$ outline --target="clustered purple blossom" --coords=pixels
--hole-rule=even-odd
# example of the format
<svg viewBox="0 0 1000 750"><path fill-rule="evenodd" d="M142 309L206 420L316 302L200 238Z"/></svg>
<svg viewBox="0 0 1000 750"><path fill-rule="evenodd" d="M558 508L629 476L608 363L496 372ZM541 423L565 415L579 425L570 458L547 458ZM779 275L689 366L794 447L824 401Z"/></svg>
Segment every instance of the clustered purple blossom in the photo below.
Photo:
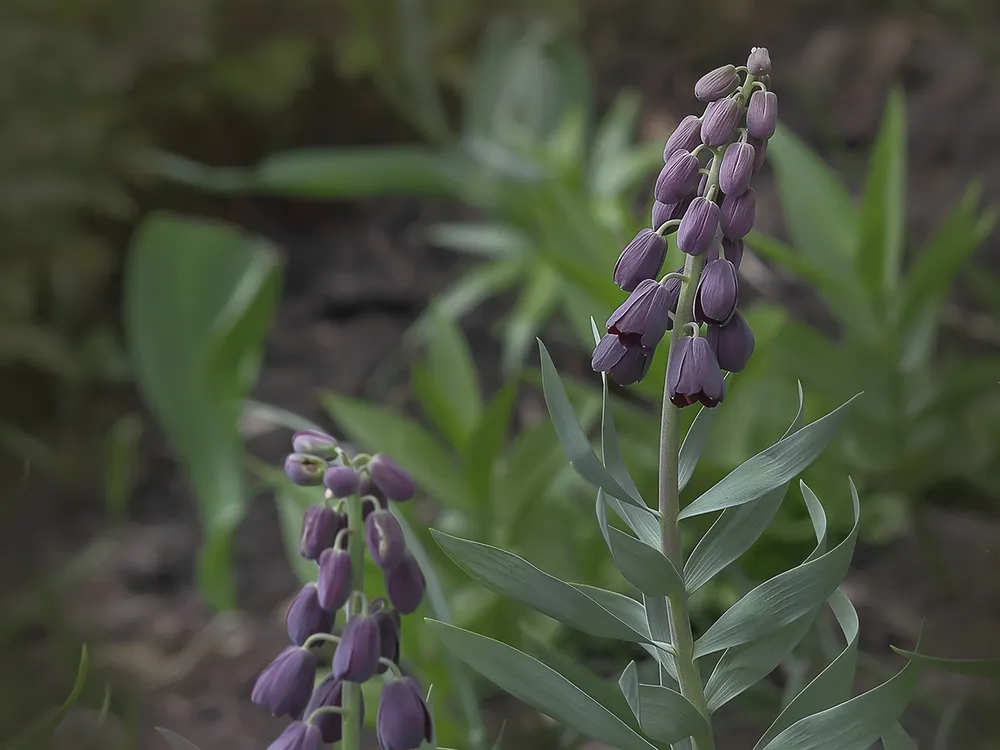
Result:
<svg viewBox="0 0 1000 750"><path fill-rule="evenodd" d="M401 616L419 608L426 586L424 575L407 547L401 526L386 502L406 502L416 493L412 478L386 454L348 458L333 437L316 431L303 431L293 435L292 450L284 465L287 476L297 485L325 487L324 502L306 508L300 539L300 555L318 564L317 581L306 583L287 608L286 627L291 644L257 676L250 699L277 716L289 716L294 720L268 750L316 750L341 740L343 734L342 701L344 683L364 683L380 674L385 675L377 717L377 735L382 750L414 750L432 737L431 717L417 682L399 671ZM346 542L353 531L344 504L354 496L360 496L364 529L359 529L371 560L382 570L388 599L378 598L349 615L338 639L332 635L337 613L357 598L364 602L364 593L356 590L352 559ZM316 685L319 646L330 640L337 641L329 675ZM363 701L354 720L364 722Z"/></svg>
<svg viewBox="0 0 1000 750"><path fill-rule="evenodd" d="M745 67L723 66L703 76L695 85L695 97L707 104L703 116L687 115L668 138L663 151L664 166L655 183L651 227L640 230L622 252L614 268L614 282L630 295L607 321L606 334L593 350L592 369L608 373L621 385L635 384L647 374L656 346L678 319L685 323L669 356L667 386L669 398L678 408L699 402L712 408L722 401L725 390L722 371L739 372L745 368L754 350L754 337L738 308L738 271L743 253L743 239L753 228L756 210L756 193L750 183L764 162L769 138L776 132L777 99L770 87L770 56L765 48L753 49ZM666 235L675 232L678 249L700 262L685 266L702 271L687 279L684 266L658 280L667 254ZM696 284L690 308L677 313L685 283Z"/></svg>

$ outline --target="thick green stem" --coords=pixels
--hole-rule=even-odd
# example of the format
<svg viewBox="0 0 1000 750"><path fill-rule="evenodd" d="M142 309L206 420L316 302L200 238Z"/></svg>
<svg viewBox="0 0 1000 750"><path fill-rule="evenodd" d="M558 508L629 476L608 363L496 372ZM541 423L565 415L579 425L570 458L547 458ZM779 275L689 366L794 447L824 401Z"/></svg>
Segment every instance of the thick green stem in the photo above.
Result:
<svg viewBox="0 0 1000 750"><path fill-rule="evenodd" d="M350 556L353 580L353 591L364 592L364 534L361 496L353 495L348 500L346 504L349 526L349 531L347 543ZM361 723L360 719L361 697L361 686L357 683L344 681L342 697L343 719L343 731L341 745L342 750L361 750ZM361 597L352 596L347 603L346 615L348 620L359 614Z"/></svg>

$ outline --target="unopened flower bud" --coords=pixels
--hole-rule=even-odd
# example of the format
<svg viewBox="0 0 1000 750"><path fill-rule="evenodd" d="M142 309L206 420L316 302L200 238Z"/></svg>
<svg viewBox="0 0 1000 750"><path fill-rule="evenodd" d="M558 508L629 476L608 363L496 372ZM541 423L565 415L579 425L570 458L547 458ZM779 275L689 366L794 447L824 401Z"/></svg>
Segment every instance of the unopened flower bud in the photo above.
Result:
<svg viewBox="0 0 1000 750"><path fill-rule="evenodd" d="M754 188L750 188L742 194L734 196L728 195L723 200L719 219L724 236L734 240L743 238L750 232L754 225L756 209L756 196Z"/></svg>
<svg viewBox="0 0 1000 750"><path fill-rule="evenodd" d="M710 103L706 108L702 123L701 134L701 140L706 146L717 147L721 146L730 140L737 125L740 113L740 104L734 99L725 98Z"/></svg>
<svg viewBox="0 0 1000 750"><path fill-rule="evenodd" d="M750 328L741 314L737 311L730 321L724 326L709 326L705 337L715 353L720 368L732 372L741 372L746 366L753 353L755 345L754 337Z"/></svg>
<svg viewBox="0 0 1000 750"><path fill-rule="evenodd" d="M727 96L737 89L739 82L739 77L735 66L729 64L717 68L701 77L695 84L695 96L698 100L706 102L713 102Z"/></svg>
<svg viewBox="0 0 1000 750"><path fill-rule="evenodd" d="M316 672L316 658L312 652L297 646L290 646L280 653L258 676L252 688L251 697L252 702L267 709L276 716L289 716L299 719L309 701L313 688Z"/></svg>
<svg viewBox="0 0 1000 750"><path fill-rule="evenodd" d="M651 211L651 226L652 230L656 230L664 223L674 218L672 214L677 204L675 203L666 204L654 199ZM659 272L659 267L653 274L643 278L651 278ZM630 289L625 291L631 291Z"/></svg>
<svg viewBox="0 0 1000 750"><path fill-rule="evenodd" d="M606 334L596 346L592 359L592 368L597 372L606 372L620 385L630 385L640 381L645 376L650 364L653 350L642 347L637 336L632 335L623 337L613 334ZM624 341L629 341L631 345L626 345Z"/></svg>
<svg viewBox="0 0 1000 750"><path fill-rule="evenodd" d="M723 257L731 263L738 270L740 267L744 251L744 244L742 239L732 240L723 236L722 243Z"/></svg>
<svg viewBox="0 0 1000 750"><path fill-rule="evenodd" d="M329 612L335 612L346 604L353 590L352 571L352 563L350 555L346 550L326 549L319 558L319 567L317 579L317 592L320 605Z"/></svg>
<svg viewBox="0 0 1000 750"><path fill-rule="evenodd" d="M290 604L286 613L286 628L290 640L298 646L302 646L310 636L319 633L330 633L333 625L333 615L320 604L317 585L309 581L303 587Z"/></svg>
<svg viewBox="0 0 1000 750"><path fill-rule="evenodd" d="M632 334L639 337L640 345L648 349L654 348L662 338L669 325L670 294L666 288L653 279L647 279L639 284L626 300L609 318L606 325L608 332L618 335Z"/></svg>
<svg viewBox="0 0 1000 750"><path fill-rule="evenodd" d="M376 724L377 741L383 750L416 750L426 742L431 742L433 735L432 720L419 686L413 678L406 677L385 683L380 696Z"/></svg>
<svg viewBox="0 0 1000 750"><path fill-rule="evenodd" d="M677 242L679 249L690 255L700 255L706 251L713 241L719 226L720 209L718 205L703 196L698 196L693 200L683 217L678 231Z"/></svg>
<svg viewBox="0 0 1000 750"><path fill-rule="evenodd" d="M303 715L306 719L310 719L311 714L318 709L328 707L342 707L343 682L330 673L315 689ZM343 721L341 715L331 712L323 712L311 719L311 723L318 727L322 735L323 742L327 744L333 744L340 741L342 737ZM365 708L363 697L361 696L359 723L364 724Z"/></svg>
<svg viewBox="0 0 1000 750"><path fill-rule="evenodd" d="M299 721L295 721L286 727L282 733L268 746L267 750L323 750L324 741L321 729L315 723Z"/></svg>
<svg viewBox="0 0 1000 750"><path fill-rule="evenodd" d="M735 266L724 258L709 262L704 268L697 288L694 308L695 320L701 323L723 325L731 319L735 312L738 300L738 280Z"/></svg>
<svg viewBox="0 0 1000 750"><path fill-rule="evenodd" d="M384 571L385 585L389 600L401 614L409 614L417 610L422 600L426 587L426 580L416 560L408 553L402 562Z"/></svg>
<svg viewBox="0 0 1000 750"><path fill-rule="evenodd" d="M401 617L398 611L390 606L385 599L379 598L372 602L369 608L369 612L376 620L379 626L380 635L381 657L398 665L400 657L401 633ZM378 673L383 673L389 668L380 662Z"/></svg>
<svg viewBox="0 0 1000 750"><path fill-rule="evenodd" d="M700 401L706 407L716 407L724 398L725 383L715 355L705 338L684 336L678 340L672 350L668 361L667 382L668 397L676 407L685 407Z"/></svg>
<svg viewBox="0 0 1000 750"><path fill-rule="evenodd" d="M768 50L764 47L754 47L748 58L746 66L750 74L756 77L769 73L771 69L771 62Z"/></svg>
<svg viewBox="0 0 1000 750"><path fill-rule="evenodd" d="M349 466L332 466L324 473L323 484L329 491L331 497L338 498L346 498L357 492L360 484L360 478L356 471Z"/></svg>
<svg viewBox="0 0 1000 750"><path fill-rule="evenodd" d="M377 566L383 569L390 568L398 564L405 558L407 551L405 540L401 526L391 511L387 510L378 510L369 515L365 523L365 540L370 556Z"/></svg>
<svg viewBox="0 0 1000 750"><path fill-rule="evenodd" d="M655 277L661 270L667 251L666 240L652 229L642 229L622 252L614 268L614 281L624 291L633 291L641 281Z"/></svg>
<svg viewBox="0 0 1000 750"><path fill-rule="evenodd" d="M317 486L322 483L323 475L329 465L325 460L316 456L300 453L291 453L285 460L284 469L287 476L293 483L303 486Z"/></svg>
<svg viewBox="0 0 1000 750"><path fill-rule="evenodd" d="M748 143L734 142L727 147L722 160L719 176L719 185L725 195L740 195L749 188L752 176L755 157L754 147Z"/></svg>
<svg viewBox="0 0 1000 750"><path fill-rule="evenodd" d="M410 500L416 491L413 480L408 473L386 454L375 454L368 465L369 472L373 483L389 501L402 502Z"/></svg>
<svg viewBox="0 0 1000 750"><path fill-rule="evenodd" d="M678 150L671 156L662 169L655 184L654 193L656 200L665 203L676 203L694 189L697 183L700 166L698 158L689 151L683 150Z"/></svg>
<svg viewBox="0 0 1000 750"><path fill-rule="evenodd" d="M777 97L775 93L757 89L750 97L746 115L747 132L752 137L767 140L775 133L777 121Z"/></svg>
<svg viewBox="0 0 1000 750"><path fill-rule="evenodd" d="M380 652L380 635L378 625L374 617L366 614L360 614L352 617L347 621L333 657L332 672L336 679L360 683L364 683L376 674Z"/></svg>
<svg viewBox="0 0 1000 750"><path fill-rule="evenodd" d="M332 546L341 525L340 515L331 509L321 505L314 504L307 507L304 515L299 550L302 557L312 560L316 560L324 550Z"/></svg>
<svg viewBox="0 0 1000 750"><path fill-rule="evenodd" d="M663 157L664 163L668 162L673 154L679 150L692 151L700 142L700 133L701 123L700 118L694 115L687 115L678 125L674 131L668 138L664 146Z"/></svg>
<svg viewBox="0 0 1000 750"><path fill-rule="evenodd" d="M768 140L764 139L758 139L751 136L747 142L754 146L755 153L753 171L755 176L763 165L766 159Z"/></svg>
<svg viewBox="0 0 1000 750"><path fill-rule="evenodd" d="M771 74L766 74L761 76L758 80L764 85L766 89L771 90Z"/></svg>
<svg viewBox="0 0 1000 750"><path fill-rule="evenodd" d="M338 458L338 445L336 439L331 436L321 432L312 430L294 432L292 439L292 446L295 453L307 454L330 460Z"/></svg>

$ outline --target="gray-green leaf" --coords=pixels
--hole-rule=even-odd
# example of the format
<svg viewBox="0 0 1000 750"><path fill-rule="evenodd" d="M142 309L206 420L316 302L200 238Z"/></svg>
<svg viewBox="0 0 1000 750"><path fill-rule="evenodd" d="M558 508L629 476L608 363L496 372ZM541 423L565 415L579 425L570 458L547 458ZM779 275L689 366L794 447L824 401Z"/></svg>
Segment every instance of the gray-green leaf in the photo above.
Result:
<svg viewBox="0 0 1000 750"><path fill-rule="evenodd" d="M662 742L675 743L684 738L706 731L707 723L705 719L691 703L678 692L667 687L652 685L639 685L639 714L640 726L644 733L651 738Z"/></svg>

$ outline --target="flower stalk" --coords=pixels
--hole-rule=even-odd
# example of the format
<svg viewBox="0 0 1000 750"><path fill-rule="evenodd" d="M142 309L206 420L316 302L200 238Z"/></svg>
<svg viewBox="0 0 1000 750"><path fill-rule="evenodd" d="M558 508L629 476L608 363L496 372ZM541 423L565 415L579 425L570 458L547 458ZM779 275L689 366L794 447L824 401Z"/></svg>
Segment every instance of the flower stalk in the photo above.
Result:
<svg viewBox="0 0 1000 750"><path fill-rule="evenodd" d="M346 503L348 522L347 550L351 559L352 587L355 592L364 592L364 526L362 502L361 496L355 493L350 496ZM361 750L361 684L353 682L345 681L343 685L342 699L343 713L343 733L341 743L342 750ZM363 613L358 609L363 606L360 602L360 597L351 596L346 606L346 617L348 621Z"/></svg>

